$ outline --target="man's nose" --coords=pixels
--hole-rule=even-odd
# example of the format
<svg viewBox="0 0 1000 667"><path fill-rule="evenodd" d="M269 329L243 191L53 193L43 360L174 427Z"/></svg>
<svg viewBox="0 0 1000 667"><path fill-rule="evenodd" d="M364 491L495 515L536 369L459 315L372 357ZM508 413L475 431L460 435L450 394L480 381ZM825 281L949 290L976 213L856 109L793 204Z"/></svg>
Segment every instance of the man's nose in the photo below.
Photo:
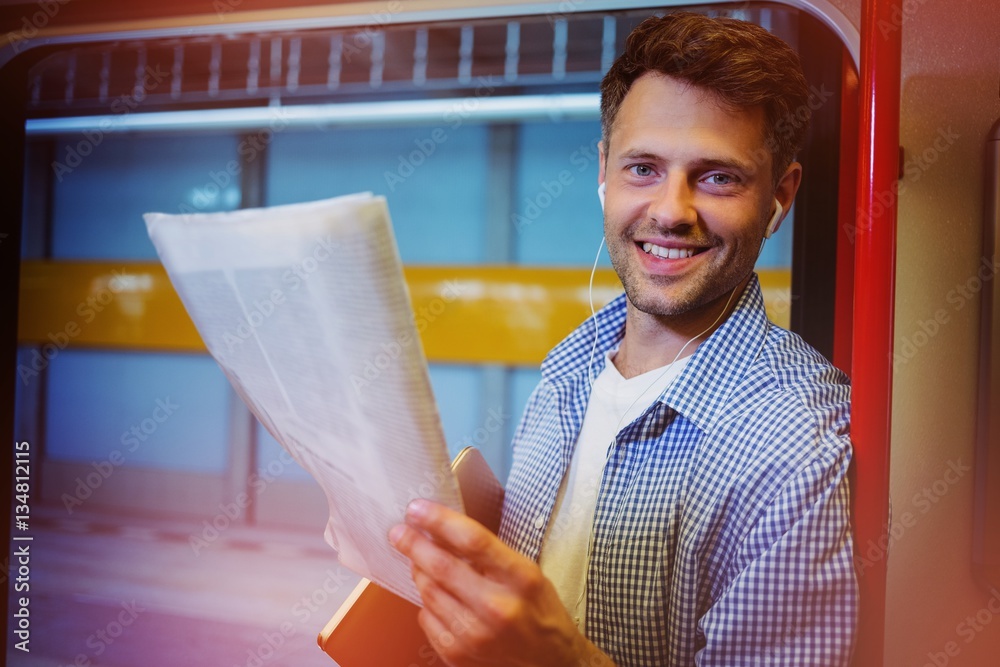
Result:
<svg viewBox="0 0 1000 667"><path fill-rule="evenodd" d="M669 175L655 190L648 207L648 217L660 226L666 228L672 228L680 226L691 226L697 223L697 212L694 205L694 193L687 180L683 175Z"/></svg>

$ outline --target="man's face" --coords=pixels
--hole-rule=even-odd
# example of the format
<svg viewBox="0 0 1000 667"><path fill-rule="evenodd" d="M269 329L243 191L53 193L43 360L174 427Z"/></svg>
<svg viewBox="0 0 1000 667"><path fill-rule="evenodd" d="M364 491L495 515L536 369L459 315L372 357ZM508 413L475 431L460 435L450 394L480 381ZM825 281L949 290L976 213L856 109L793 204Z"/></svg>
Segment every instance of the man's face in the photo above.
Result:
<svg viewBox="0 0 1000 667"><path fill-rule="evenodd" d="M771 156L765 149L763 110L731 111L721 106L715 94L663 75L652 73L637 78L621 105L607 144L602 146L601 179L606 183L605 234L612 263L632 304L641 311L656 316L686 316L694 321L718 315L730 293L748 278L755 263L768 219L773 211L775 192L771 178ZM786 211L797 188L801 168L794 164L777 189Z"/></svg>

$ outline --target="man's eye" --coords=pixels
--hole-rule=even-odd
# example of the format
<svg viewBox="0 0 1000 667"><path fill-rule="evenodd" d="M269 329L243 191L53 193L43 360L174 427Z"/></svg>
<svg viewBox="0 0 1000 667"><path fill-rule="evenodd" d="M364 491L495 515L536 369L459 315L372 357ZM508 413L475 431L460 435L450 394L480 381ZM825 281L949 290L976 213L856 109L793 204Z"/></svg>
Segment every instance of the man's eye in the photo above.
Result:
<svg viewBox="0 0 1000 667"><path fill-rule="evenodd" d="M652 170L649 166L645 165L634 165L630 168L635 175L642 177L648 176L652 174Z"/></svg>
<svg viewBox="0 0 1000 667"><path fill-rule="evenodd" d="M710 184L715 185L728 185L734 183L735 179L731 176L727 174L721 173L717 173L709 176L707 180Z"/></svg>

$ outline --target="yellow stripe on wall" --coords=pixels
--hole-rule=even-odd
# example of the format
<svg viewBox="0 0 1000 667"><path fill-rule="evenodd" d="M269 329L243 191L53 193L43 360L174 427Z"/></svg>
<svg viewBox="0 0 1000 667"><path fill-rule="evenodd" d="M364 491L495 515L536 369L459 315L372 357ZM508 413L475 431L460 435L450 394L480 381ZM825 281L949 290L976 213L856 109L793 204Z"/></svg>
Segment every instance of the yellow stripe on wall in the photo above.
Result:
<svg viewBox="0 0 1000 667"><path fill-rule="evenodd" d="M547 351L589 315L588 292L589 269L537 268L506 266L423 266L404 269L428 361L439 362L536 366ZM152 263L64 262L27 261L22 264L18 331L21 344L196 352L206 351L161 265ZM790 311L790 273L786 271L760 271L770 319L787 328ZM612 270L603 268L595 276L594 299L597 309L622 291L620 283Z"/></svg>

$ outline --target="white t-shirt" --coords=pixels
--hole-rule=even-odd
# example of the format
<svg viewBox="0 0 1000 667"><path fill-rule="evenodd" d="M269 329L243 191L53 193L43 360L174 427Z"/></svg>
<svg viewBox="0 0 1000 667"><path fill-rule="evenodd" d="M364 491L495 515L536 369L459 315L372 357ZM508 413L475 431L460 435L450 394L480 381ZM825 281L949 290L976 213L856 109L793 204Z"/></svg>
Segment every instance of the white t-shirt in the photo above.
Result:
<svg viewBox="0 0 1000 667"><path fill-rule="evenodd" d="M629 424L650 406L682 370L691 356L626 380L612 362L615 352L607 353L606 365L594 382L584 419L572 457L570 466L562 482L542 546L539 563L544 575L552 581L561 599L580 629L584 629L586 613L586 581L593 521L600 484L609 448L618 432Z"/></svg>

